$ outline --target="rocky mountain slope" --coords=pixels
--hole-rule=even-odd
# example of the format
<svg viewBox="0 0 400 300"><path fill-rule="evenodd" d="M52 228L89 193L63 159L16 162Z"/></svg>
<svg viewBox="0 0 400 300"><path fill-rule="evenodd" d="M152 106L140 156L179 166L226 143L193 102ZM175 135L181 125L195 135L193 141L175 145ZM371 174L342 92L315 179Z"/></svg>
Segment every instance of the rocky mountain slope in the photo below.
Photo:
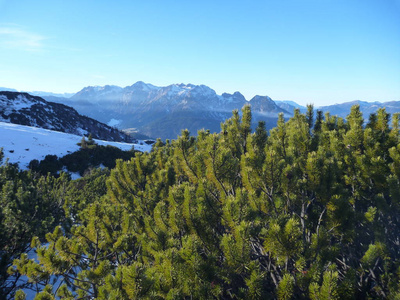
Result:
<svg viewBox="0 0 400 300"><path fill-rule="evenodd" d="M85 116L78 114L76 110L71 107L57 103L49 102L39 97L24 93L5 91L0 92L0 121L5 122L43 128L82 136L92 134L93 138L112 141L131 141L130 137L116 129Z"/></svg>
<svg viewBox="0 0 400 300"><path fill-rule="evenodd" d="M293 101L287 100L274 100L275 103L281 108L289 112L293 112L295 109L299 109L300 111L300 112L304 113L307 111L307 107L300 105Z"/></svg>

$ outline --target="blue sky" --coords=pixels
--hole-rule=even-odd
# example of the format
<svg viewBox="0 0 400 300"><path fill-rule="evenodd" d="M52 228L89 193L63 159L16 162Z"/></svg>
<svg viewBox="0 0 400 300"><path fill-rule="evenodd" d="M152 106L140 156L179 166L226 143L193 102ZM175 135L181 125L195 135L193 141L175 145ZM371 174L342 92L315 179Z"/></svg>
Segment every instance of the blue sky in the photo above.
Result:
<svg viewBox="0 0 400 300"><path fill-rule="evenodd" d="M0 0L0 86L24 90L39 90L53 92L76 92L85 86L112 84L122 86L130 85L139 80L161 86L177 83L206 84L219 93L240 91L248 100L255 95L267 95L276 100L292 100L301 104L312 103L319 105L339 103L358 99L368 101L383 101L400 100L400 0L311 0L217 1L176 1L41 0Z"/></svg>

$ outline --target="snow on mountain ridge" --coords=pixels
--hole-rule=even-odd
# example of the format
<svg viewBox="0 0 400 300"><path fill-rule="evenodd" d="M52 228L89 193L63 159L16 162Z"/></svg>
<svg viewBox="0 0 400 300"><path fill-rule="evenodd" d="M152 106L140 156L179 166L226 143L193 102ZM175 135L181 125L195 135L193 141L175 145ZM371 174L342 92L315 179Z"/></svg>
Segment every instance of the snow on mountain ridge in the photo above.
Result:
<svg viewBox="0 0 400 300"><path fill-rule="evenodd" d="M246 103L247 101L243 95L239 92L235 92L234 94L224 93L220 96L219 96L221 101L225 103L234 103L232 102Z"/></svg>
<svg viewBox="0 0 400 300"><path fill-rule="evenodd" d="M239 91L232 94L224 93L220 96L211 88L203 84L197 85L189 83L172 84L164 87L159 87L139 81L132 85L122 88L117 87L107 94L102 91L100 86L96 88L88 87L83 89L73 97L99 105L107 105L109 110L119 113L126 114L134 114L139 117L144 113L149 114L150 111L154 111L154 113L169 114L180 110L191 111L225 112L229 113L235 109L240 109L247 103L251 104L254 110L261 109L260 113L270 112L275 115L278 112L288 113L276 105L270 97L266 96L255 96L249 102ZM102 121L108 123L112 118L121 120L121 116L113 115L108 120L102 119ZM118 125L123 127L125 122L123 122ZM103 90L107 90L106 85Z"/></svg>
<svg viewBox="0 0 400 300"><path fill-rule="evenodd" d="M195 85L190 83L186 84L182 83L178 84L173 84L161 87L139 81L132 85L124 88L117 86L89 86L84 88L73 96L72 98L89 100L94 100L93 97L97 100L110 100L108 99L101 99L107 96L102 91L107 89L106 87L114 87L113 91L108 88L108 94L115 93L113 100L116 101L123 99L127 103L128 98L132 98L138 93L146 93L155 95L152 101L160 99L165 96L170 98L178 96L179 97L197 97L199 96L209 98L215 97L216 101L223 99L213 89L203 84ZM244 98L239 92L235 92L233 95L237 93Z"/></svg>
<svg viewBox="0 0 400 300"><path fill-rule="evenodd" d="M70 98L77 98L75 99L84 98L92 98L99 99L103 97L108 97L113 94L118 94L124 89L120 87L112 85L106 85L104 86L89 86L84 88L73 96Z"/></svg>
<svg viewBox="0 0 400 300"><path fill-rule="evenodd" d="M5 108L2 115L9 116L13 111L17 110L30 108L34 103L21 95L18 95L16 99L10 99L6 96L4 95L0 95L0 101L5 103ZM2 118L0 115L0 119Z"/></svg>

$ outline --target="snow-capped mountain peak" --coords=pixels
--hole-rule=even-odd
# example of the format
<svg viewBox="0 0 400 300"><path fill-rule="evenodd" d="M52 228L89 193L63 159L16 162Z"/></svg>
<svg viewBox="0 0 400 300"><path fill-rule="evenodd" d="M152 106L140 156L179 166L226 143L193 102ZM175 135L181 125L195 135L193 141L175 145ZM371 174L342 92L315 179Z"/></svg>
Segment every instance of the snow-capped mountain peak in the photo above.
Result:
<svg viewBox="0 0 400 300"><path fill-rule="evenodd" d="M234 94L224 93L221 96L221 100L226 103L246 103L246 100L244 96L239 92L234 92Z"/></svg>

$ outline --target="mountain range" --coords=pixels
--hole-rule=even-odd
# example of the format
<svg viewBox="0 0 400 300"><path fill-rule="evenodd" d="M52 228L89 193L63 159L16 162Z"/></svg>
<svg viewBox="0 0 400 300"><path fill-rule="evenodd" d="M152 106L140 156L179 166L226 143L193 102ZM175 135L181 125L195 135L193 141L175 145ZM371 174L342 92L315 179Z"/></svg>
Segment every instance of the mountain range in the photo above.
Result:
<svg viewBox="0 0 400 300"><path fill-rule="evenodd" d="M204 85L180 84L175 84L164 87L159 87L139 81L132 85L124 88L108 85L101 87L95 86L86 87L70 98L44 97L49 100L66 104L75 108L81 113L118 128L138 132L145 135L165 139L176 139L182 129L188 129L192 134L196 134L199 129L208 129L213 132L219 132L221 122L232 116L232 110L236 109L240 110L246 103L252 105L253 120L255 124L260 120L266 121L267 127L273 127L280 112L290 116L288 111L280 107L268 96L256 96L249 101L238 91L232 94L224 93L220 96L212 89Z"/></svg>
<svg viewBox="0 0 400 300"><path fill-rule="evenodd" d="M248 101L239 91L232 94L224 93L219 95L212 89L206 85L176 84L160 87L140 81L130 86L122 87L112 85L100 86L88 86L68 98L69 94L55 94L44 92L32 92L32 94L39 95L48 101L55 102L70 106L82 114L106 124L142 138L149 137L167 139L176 139L182 129L187 129L194 135L202 128L215 132L220 131L220 123L232 116L232 110L236 109L240 110L245 104L251 104L254 127L258 121L265 121L268 129L274 127L279 113L283 113L287 117L292 116L294 109L298 108L302 112L306 112L306 107L300 105L293 101L273 101L269 96L256 96ZM385 107L389 113L400 112L400 101L382 102L353 101L345 103L319 107L319 109L344 118L349 114L351 105L359 104L366 120L370 113L374 112L380 107Z"/></svg>
<svg viewBox="0 0 400 300"><path fill-rule="evenodd" d="M359 105L362 112L365 120L368 120L370 114L375 112L380 108L385 108L388 113L392 114L396 113L400 113L400 101L379 102L377 101L373 102L369 102L358 100L353 101L344 103L325 106L320 107L319 109L325 112L329 112L332 115L336 115L345 118L349 114L351 107L355 105Z"/></svg>

